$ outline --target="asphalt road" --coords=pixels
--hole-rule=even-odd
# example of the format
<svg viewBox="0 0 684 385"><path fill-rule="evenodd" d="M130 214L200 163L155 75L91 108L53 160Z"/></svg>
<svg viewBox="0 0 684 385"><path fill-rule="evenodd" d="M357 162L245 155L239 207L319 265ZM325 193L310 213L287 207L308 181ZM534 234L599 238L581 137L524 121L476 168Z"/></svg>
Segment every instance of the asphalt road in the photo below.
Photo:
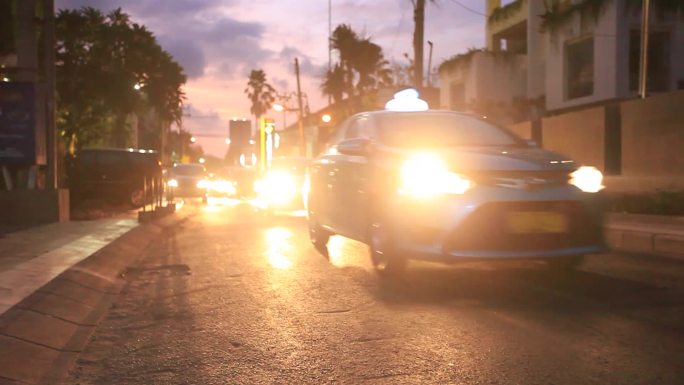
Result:
<svg viewBox="0 0 684 385"><path fill-rule="evenodd" d="M128 285L99 327L66 384L306 384L338 383L357 384L684 384L684 262L637 255L615 254L592 256L579 272L554 273L535 263L450 265L412 264L404 280L385 282L374 274L364 245L335 236L331 241L331 262L318 255L309 244L304 217L264 218L245 203L222 201L199 209L197 214L164 237L163 242L149 250L146 259L127 271Z"/></svg>

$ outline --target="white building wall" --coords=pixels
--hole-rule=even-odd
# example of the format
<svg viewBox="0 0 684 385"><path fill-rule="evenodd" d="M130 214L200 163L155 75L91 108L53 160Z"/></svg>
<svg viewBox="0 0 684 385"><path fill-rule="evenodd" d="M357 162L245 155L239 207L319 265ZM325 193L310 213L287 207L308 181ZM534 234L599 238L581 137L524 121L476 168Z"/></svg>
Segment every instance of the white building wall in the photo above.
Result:
<svg viewBox="0 0 684 385"><path fill-rule="evenodd" d="M650 24L651 32L658 31L670 31L670 64L669 91L677 90L679 81L684 79L684 21L681 16L669 15L664 19L660 19L656 12L652 11ZM638 94L637 90L630 90L629 85L629 58L630 44L629 35L631 30L640 30L641 26L641 16L640 12L633 12L633 10L628 12L626 2L620 0L619 4L618 15L627 15L620 18L618 25L618 35L626 37L618 41L618 77L619 81L618 88L618 96L621 98L635 98Z"/></svg>
<svg viewBox="0 0 684 385"><path fill-rule="evenodd" d="M546 93L545 84L546 61L547 47L547 40L544 34L540 33L541 19L539 15L544 13L545 9L544 1L539 0L531 0L527 9L527 50L528 62L527 85L527 98L534 99L543 95Z"/></svg>
<svg viewBox="0 0 684 385"><path fill-rule="evenodd" d="M595 23L593 19L585 24L590 31L581 31L581 18L579 13L575 13L570 21L554 32L546 33L546 38L548 50L546 57L546 110L556 110L593 103L618 97L617 85L618 55L618 41L629 37L617 34L618 16L616 2L609 2L604 11ZM565 46L568 41L594 35L594 86L593 95L572 99L567 99L566 80L566 63Z"/></svg>

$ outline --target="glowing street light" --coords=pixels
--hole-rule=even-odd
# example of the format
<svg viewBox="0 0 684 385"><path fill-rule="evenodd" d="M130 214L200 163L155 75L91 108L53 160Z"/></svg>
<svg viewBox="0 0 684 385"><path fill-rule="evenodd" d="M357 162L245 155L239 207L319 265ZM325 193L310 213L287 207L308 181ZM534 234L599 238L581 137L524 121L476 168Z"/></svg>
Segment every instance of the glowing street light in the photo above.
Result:
<svg viewBox="0 0 684 385"><path fill-rule="evenodd" d="M230 138L226 138L225 140L225 144L228 145L232 144L231 143L231 142Z"/></svg>
<svg viewBox="0 0 684 385"><path fill-rule="evenodd" d="M274 110L280 112L285 110L285 108L284 106L280 104L274 103L272 106Z"/></svg>
<svg viewBox="0 0 684 385"><path fill-rule="evenodd" d="M139 91L142 87L143 86L139 83L137 83L132 87L137 91Z"/></svg>
<svg viewBox="0 0 684 385"><path fill-rule="evenodd" d="M324 114L321 118L322 122L325 123L329 123L333 120L332 119L331 115L328 114Z"/></svg>
<svg viewBox="0 0 684 385"><path fill-rule="evenodd" d="M196 142L196 138L193 136L191 136L190 141L191 143L195 143Z"/></svg>
<svg viewBox="0 0 684 385"><path fill-rule="evenodd" d="M199 161L200 164L205 164L206 160L204 159L206 158L200 157L198 161Z"/></svg>

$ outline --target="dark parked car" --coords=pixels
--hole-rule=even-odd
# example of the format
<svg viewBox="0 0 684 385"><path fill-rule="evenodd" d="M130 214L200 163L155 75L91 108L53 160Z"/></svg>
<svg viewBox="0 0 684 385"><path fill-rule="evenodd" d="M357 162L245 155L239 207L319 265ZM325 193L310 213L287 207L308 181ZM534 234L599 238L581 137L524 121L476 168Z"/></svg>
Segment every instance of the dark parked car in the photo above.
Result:
<svg viewBox="0 0 684 385"><path fill-rule="evenodd" d="M161 181L161 166L158 154L154 151L125 149L84 149L71 159L70 182L70 188L76 197L84 198L99 197L118 202L126 202L136 207L142 206L145 200L144 184L146 179L150 184L153 179Z"/></svg>

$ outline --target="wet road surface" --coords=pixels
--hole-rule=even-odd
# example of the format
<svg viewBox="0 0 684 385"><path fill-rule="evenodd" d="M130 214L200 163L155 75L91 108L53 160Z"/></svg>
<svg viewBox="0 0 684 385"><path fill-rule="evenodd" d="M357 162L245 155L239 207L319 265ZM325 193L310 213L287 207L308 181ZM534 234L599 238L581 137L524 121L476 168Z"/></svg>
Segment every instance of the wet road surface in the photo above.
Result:
<svg viewBox="0 0 684 385"><path fill-rule="evenodd" d="M292 216L272 218L261 215L248 204L235 201L214 201L170 233L165 234L162 242L148 251L146 259L127 271L128 285L92 338L66 384L318 384L322 383L415 384L684 384L684 262L636 255L613 254L592 256L578 272L556 273L533 263L448 266L412 263L402 280L383 281L373 273L365 245L339 237L331 238L329 262L310 247L304 218Z"/></svg>

